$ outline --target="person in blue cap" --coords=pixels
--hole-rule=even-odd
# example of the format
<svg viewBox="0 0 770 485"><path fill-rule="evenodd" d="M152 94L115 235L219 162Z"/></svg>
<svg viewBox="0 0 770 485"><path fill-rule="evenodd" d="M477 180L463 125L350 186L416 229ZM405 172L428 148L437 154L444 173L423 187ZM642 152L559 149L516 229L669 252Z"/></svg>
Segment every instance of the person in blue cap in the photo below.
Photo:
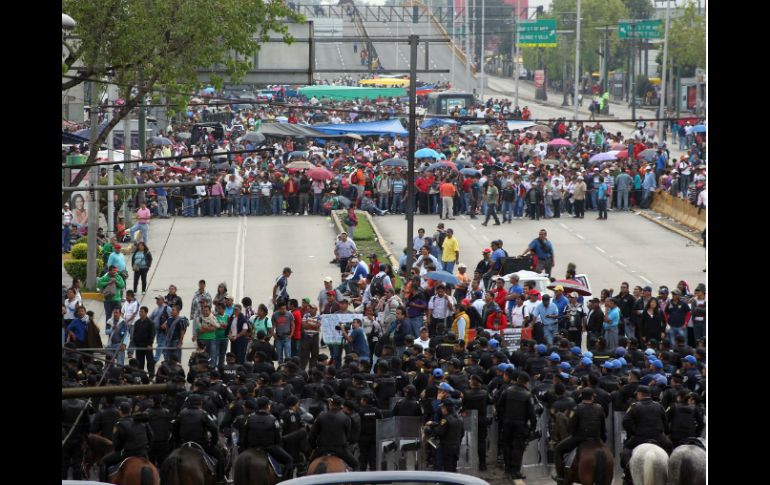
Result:
<svg viewBox="0 0 770 485"><path fill-rule="evenodd" d="M696 385L701 381L701 373L698 367L697 359L692 355L687 355L682 360L682 368L678 371L684 378L684 385L693 392L696 388Z"/></svg>
<svg viewBox="0 0 770 485"><path fill-rule="evenodd" d="M437 459L435 469L453 473L457 471L457 462L459 458L460 446L464 433L464 425L462 420L455 412L456 408L454 402L447 400L440 403L440 420L436 423L428 421L426 430L428 434L439 438L440 446L436 449L438 459L440 456L440 467Z"/></svg>
<svg viewBox="0 0 770 485"><path fill-rule="evenodd" d="M615 360L612 360L605 362L602 368L602 376L599 380L598 386L610 393L620 389L617 372L620 368L620 363Z"/></svg>
<svg viewBox="0 0 770 485"><path fill-rule="evenodd" d="M593 363L591 357L582 357L573 371L573 375L579 378L586 376L593 372Z"/></svg>
<svg viewBox="0 0 770 485"><path fill-rule="evenodd" d="M542 344L538 344L535 348L536 354L529 358L525 364L525 370L529 375L534 376L541 374L547 365L547 361L545 357L548 351L547 347Z"/></svg>
<svg viewBox="0 0 770 485"><path fill-rule="evenodd" d="M551 352L546 359L547 359L548 363L547 372L558 373L559 371L558 366L561 360L560 356L555 352Z"/></svg>
<svg viewBox="0 0 770 485"><path fill-rule="evenodd" d="M571 356L569 360L572 366L577 366L580 362L582 355L581 348L578 346L573 346L570 350Z"/></svg>

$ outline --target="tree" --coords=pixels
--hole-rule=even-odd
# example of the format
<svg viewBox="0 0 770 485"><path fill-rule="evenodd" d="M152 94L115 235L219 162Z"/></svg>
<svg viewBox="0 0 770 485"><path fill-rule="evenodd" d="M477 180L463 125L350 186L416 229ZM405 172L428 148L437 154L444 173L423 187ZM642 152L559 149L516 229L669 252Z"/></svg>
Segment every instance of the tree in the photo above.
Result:
<svg viewBox="0 0 770 485"><path fill-rule="evenodd" d="M699 15L696 3L691 0L686 4L682 15L675 19L671 19L669 31L669 59L677 73L681 76L693 76L696 67L705 67L706 61L706 23L705 16ZM663 61L661 56L659 63Z"/></svg>
<svg viewBox="0 0 770 485"><path fill-rule="evenodd" d="M76 40L62 39L65 54L62 70L69 73L78 64L76 76L63 76L62 92L89 80L99 81L109 76L121 87L125 104L114 111L112 119L96 139L95 145L100 146L107 138L108 133L149 95L163 88L166 101L181 105L200 85L196 74L199 68L222 66L232 81L236 82L245 75L260 44L269 40L271 32L282 34L285 42L292 43L285 20L304 21L304 17L290 10L282 1L260 0L221 0L214 2L203 0L62 0L62 9L77 21L77 27L71 32ZM98 150L90 150L87 164L95 161ZM224 83L222 77L214 77L211 82L218 88ZM77 185L88 172L84 169L72 184Z"/></svg>
<svg viewBox="0 0 770 485"><path fill-rule="evenodd" d="M628 13L630 19L650 19L654 12L654 7L651 0L622 0Z"/></svg>

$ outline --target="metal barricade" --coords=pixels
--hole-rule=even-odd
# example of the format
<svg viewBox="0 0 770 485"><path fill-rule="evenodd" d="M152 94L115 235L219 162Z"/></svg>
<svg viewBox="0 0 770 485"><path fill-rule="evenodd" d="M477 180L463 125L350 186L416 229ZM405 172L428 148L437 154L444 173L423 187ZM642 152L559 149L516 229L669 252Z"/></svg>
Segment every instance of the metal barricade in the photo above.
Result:
<svg viewBox="0 0 770 485"><path fill-rule="evenodd" d="M492 465L496 462L498 454L499 421L494 420L494 405L487 405L487 416L491 423L489 426L487 436L487 463Z"/></svg>
<svg viewBox="0 0 770 485"><path fill-rule="evenodd" d="M478 467L479 463L478 456L478 412L474 410L463 412L464 436L461 443L459 458L457 465L457 473L463 473L470 474L478 472Z"/></svg>
<svg viewBox="0 0 770 485"><path fill-rule="evenodd" d="M549 419L548 412L544 411L539 418L536 429L540 431L541 437L537 440L529 442L522 459L522 471L529 479L546 478L550 476L550 467L548 461L548 423Z"/></svg>
<svg viewBox="0 0 770 485"><path fill-rule="evenodd" d="M422 417L403 417L393 417L377 420L376 433L377 455L377 470L419 470L425 458L421 456L422 426Z"/></svg>
<svg viewBox="0 0 770 485"><path fill-rule="evenodd" d="M612 411L613 419L613 426L611 429L612 438L615 445L613 450L615 465L615 476L621 476L622 472L620 464L620 460L623 450L623 444L626 438L626 433L622 425L623 418L625 413L621 411Z"/></svg>

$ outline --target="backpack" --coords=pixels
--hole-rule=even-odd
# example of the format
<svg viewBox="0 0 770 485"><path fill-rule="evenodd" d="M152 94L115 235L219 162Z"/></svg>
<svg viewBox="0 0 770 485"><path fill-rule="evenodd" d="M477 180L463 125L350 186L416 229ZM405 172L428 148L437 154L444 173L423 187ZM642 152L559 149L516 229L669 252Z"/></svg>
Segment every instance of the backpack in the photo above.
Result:
<svg viewBox="0 0 770 485"><path fill-rule="evenodd" d="M372 296L383 296L385 291L384 284L384 276L376 276L372 281L370 285L370 292Z"/></svg>

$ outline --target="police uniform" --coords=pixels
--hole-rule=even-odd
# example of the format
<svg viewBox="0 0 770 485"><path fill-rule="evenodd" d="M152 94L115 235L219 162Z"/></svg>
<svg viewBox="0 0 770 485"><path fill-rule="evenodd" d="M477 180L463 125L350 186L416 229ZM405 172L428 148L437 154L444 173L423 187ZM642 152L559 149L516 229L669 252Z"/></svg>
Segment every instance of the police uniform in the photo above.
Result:
<svg viewBox="0 0 770 485"><path fill-rule="evenodd" d="M159 467L170 453L171 447L170 443L173 414L159 403L147 409L147 414L149 417L149 425L153 432L153 439L150 446L149 454L149 458Z"/></svg>
<svg viewBox="0 0 770 485"><path fill-rule="evenodd" d="M82 437L88 432L88 413L84 412L80 415L81 411L86 405L85 401L78 399L68 399L62 401L62 441L70 431L73 431L62 448L62 480L68 479L68 473L70 466L72 469L72 476L73 480L82 480L82 466L83 454L81 444Z"/></svg>
<svg viewBox="0 0 770 485"><path fill-rule="evenodd" d="M98 434L109 440L113 440L113 431L116 424L120 417L117 409L114 404L108 404L101 409L94 417L90 427L90 433Z"/></svg>
<svg viewBox="0 0 770 485"><path fill-rule="evenodd" d="M392 411L392 416L423 416L423 409L419 402L415 399L405 397L398 400L395 404Z"/></svg>
<svg viewBox="0 0 770 485"><path fill-rule="evenodd" d="M453 472L457 472L457 462L459 458L460 446L464 433L464 425L462 419L456 414L452 405L447 415L442 418L438 426L433 429L432 433L439 438L440 442L439 448L441 457L442 471Z"/></svg>
<svg viewBox="0 0 770 485"><path fill-rule="evenodd" d="M683 444L690 438L698 438L705 425L702 410L695 406L683 403L676 403L667 409L666 413L668 421L671 441L674 448Z"/></svg>
<svg viewBox="0 0 770 485"><path fill-rule="evenodd" d="M503 435L505 470L515 477L520 475L523 456L527 445L527 437L535 431L537 423L531 393L521 384L516 383L511 386L500 396L499 407L500 416L503 422Z"/></svg>
<svg viewBox="0 0 770 485"><path fill-rule="evenodd" d="M262 448L279 461L284 467L284 478L287 479L293 475L293 459L281 446L282 439L280 422L271 414L265 410L259 410L248 417L242 434L243 438L239 442L241 449L246 450L252 448Z"/></svg>
<svg viewBox="0 0 770 485"><path fill-rule="evenodd" d="M339 409L334 409L320 414L312 426L309 437L310 444L316 448L310 460L311 461L317 457L326 453L330 453L334 454L345 461L354 470L359 468L359 463L352 454L348 451L347 446L348 439L351 431L351 419Z"/></svg>
<svg viewBox="0 0 770 485"><path fill-rule="evenodd" d="M367 467L371 470L376 470L376 423L378 419L382 419L382 414L380 410L368 404L361 406L359 411L360 421L360 432L358 442L360 457L360 471L367 471Z"/></svg>
<svg viewBox="0 0 770 485"><path fill-rule="evenodd" d="M224 464L219 451L215 445L218 440L218 428L211 416L201 409L195 408L185 408L179 414L178 418L174 422L173 431L178 447L187 442L195 442L202 446L206 452L217 460L217 471L218 475L222 474ZM200 396L193 396L190 400L191 404L201 403ZM207 430L211 435L211 442L207 439L206 434Z"/></svg>
<svg viewBox="0 0 770 485"><path fill-rule="evenodd" d="M476 388L470 388L463 392L463 409L468 411L473 410L477 410L477 438L479 467L486 468L487 440L488 430L487 407L490 402L490 396L488 391L483 388L480 387Z"/></svg>
<svg viewBox="0 0 770 485"><path fill-rule="evenodd" d="M576 448L585 441L591 439L600 439L605 442L607 438L606 422L603 409L598 403L581 403L575 409L569 423L569 430L570 436L559 443L554 450L554 461L557 475L562 478L564 474L563 467L563 455Z"/></svg>
<svg viewBox="0 0 770 485"><path fill-rule="evenodd" d="M645 443L649 440L655 440L669 455L672 451L672 443L664 434L667 422L665 412L661 405L650 398L646 398L642 400L634 402L629 408L624 417L622 423L629 437L624 444L624 450L621 462L621 467L626 468L634 448L639 445Z"/></svg>
<svg viewBox="0 0 770 485"><path fill-rule="evenodd" d="M103 457L102 462L104 467L102 471L102 481L106 481L107 475L111 466L117 465L123 460L128 457L143 457L147 458L150 444L153 440L153 433L150 427L145 423L136 421L130 416L126 416L119 419L114 428L112 441L114 450L113 452Z"/></svg>

